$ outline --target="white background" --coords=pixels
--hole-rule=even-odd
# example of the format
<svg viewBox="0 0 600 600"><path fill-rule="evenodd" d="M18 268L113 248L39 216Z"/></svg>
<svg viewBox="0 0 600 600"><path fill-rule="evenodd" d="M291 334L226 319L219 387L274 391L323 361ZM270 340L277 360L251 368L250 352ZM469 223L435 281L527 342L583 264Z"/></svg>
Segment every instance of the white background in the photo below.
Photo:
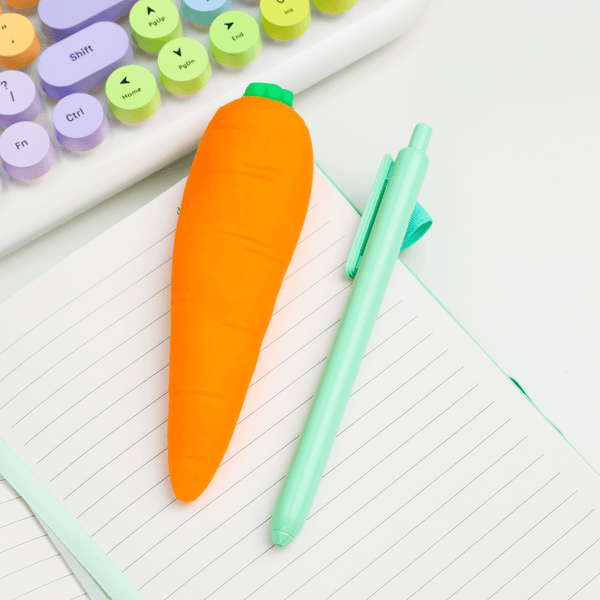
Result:
<svg viewBox="0 0 600 600"><path fill-rule="evenodd" d="M434 218L434 226L418 244L403 255L403 259L503 370L518 380L541 409L594 468L600 472L600 395L598 388L600 349L600 206L600 4L591 0L432 0L423 20L407 35L299 95L294 104L311 129L317 161L358 207L363 207L382 154L395 154L407 143L416 122L430 123L434 131L429 150L431 165L419 200ZM186 175L192 161L190 156L0 261L0 302L107 228Z"/></svg>

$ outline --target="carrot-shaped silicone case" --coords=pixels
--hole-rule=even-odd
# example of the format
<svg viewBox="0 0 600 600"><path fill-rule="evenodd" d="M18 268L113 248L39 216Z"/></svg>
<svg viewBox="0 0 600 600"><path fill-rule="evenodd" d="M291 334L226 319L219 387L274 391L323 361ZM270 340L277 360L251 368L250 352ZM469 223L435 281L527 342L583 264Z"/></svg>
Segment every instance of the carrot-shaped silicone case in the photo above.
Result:
<svg viewBox="0 0 600 600"><path fill-rule="evenodd" d="M175 495L185 503L196 499L212 480L229 444L258 359L260 349L284 275L289 265L306 216L313 181L313 154L310 136L304 120L292 109L292 93L270 84L251 84L244 97L222 107L210 122L200 143L185 190L175 237L172 277L168 444L170 478Z"/></svg>

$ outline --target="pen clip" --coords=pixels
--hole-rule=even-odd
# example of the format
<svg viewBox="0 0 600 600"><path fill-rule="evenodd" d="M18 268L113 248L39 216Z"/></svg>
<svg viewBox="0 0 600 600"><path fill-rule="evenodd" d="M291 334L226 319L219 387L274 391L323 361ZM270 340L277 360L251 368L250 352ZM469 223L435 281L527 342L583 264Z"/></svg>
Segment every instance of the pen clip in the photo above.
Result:
<svg viewBox="0 0 600 600"><path fill-rule="evenodd" d="M364 212L361 218L358 230L354 239L348 258L345 269L346 277L353 279L357 272L376 218L383 197L388 183L390 174L394 164L394 161L391 155L386 154L383 158L377 174Z"/></svg>

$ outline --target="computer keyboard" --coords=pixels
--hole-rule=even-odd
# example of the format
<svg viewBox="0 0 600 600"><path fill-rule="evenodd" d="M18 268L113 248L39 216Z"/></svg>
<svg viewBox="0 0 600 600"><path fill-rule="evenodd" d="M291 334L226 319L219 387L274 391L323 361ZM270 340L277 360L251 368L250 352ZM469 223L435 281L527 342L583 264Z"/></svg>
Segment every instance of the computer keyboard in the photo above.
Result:
<svg viewBox="0 0 600 600"><path fill-rule="evenodd" d="M275 83L296 93L301 91L404 33L417 21L423 11L426 0L263 0L259 2L228 0L8 0L0 15L0 110L0 152L2 187L0 194L0 257L131 185L195 148L208 122L220 106L241 96L249 82L260 81Z"/></svg>

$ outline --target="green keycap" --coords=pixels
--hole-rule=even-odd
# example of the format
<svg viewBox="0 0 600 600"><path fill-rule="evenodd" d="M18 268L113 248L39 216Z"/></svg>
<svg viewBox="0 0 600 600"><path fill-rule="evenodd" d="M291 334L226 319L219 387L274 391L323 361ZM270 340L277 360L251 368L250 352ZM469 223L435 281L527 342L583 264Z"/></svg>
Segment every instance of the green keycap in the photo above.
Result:
<svg viewBox="0 0 600 600"><path fill-rule="evenodd" d="M250 64L259 54L262 48L262 42L258 24L249 14L239 11L228 11L220 15L212 22L209 32L211 53L218 62L227 67L240 67Z"/></svg>
<svg viewBox="0 0 600 600"><path fill-rule="evenodd" d="M105 87L111 113L122 122L131 123L136 123L146 120L155 113L161 102L160 92L154 75L147 69L138 65L126 65L117 69L109 76Z"/></svg>
<svg viewBox="0 0 600 600"><path fill-rule="evenodd" d="M309 0L260 0L260 20L263 30L271 37L278 40L291 40L300 37L309 28L311 17Z"/></svg>
<svg viewBox="0 0 600 600"><path fill-rule="evenodd" d="M182 95L187 95L195 93L204 87L211 78L212 70L207 51L199 41L189 38L180 37L165 44L158 55L158 63L160 79L164 87L173 94Z"/></svg>
<svg viewBox="0 0 600 600"><path fill-rule="evenodd" d="M129 16L133 39L140 48L148 52L158 53L163 46L171 40L181 36L183 29L182 24L177 6L170 0L139 0L131 9Z"/></svg>
<svg viewBox="0 0 600 600"><path fill-rule="evenodd" d="M357 0L312 0L314 6L321 11L330 14L336 14L344 12L348 10L354 6L357 2Z"/></svg>

